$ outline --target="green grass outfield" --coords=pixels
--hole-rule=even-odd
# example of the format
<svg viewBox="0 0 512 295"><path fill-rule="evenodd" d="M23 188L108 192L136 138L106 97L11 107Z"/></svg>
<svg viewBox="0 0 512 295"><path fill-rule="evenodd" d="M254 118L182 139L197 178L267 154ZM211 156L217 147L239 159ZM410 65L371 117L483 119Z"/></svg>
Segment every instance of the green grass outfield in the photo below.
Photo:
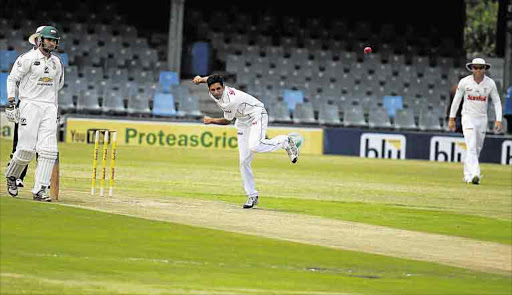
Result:
<svg viewBox="0 0 512 295"><path fill-rule="evenodd" d="M6 197L3 179L0 203L0 294L161 294L204 293L240 294L346 293L369 294L512 294L510 274L492 274L437 264L302 244L166 222L138 218L63 206L67 204L79 204L90 189L92 146L61 144L61 199L60 203L44 204L33 202L28 188L24 189L19 200ZM478 186L464 184L461 180L462 164L367 159L335 156L302 156L298 165L291 165L283 152L256 155L253 164L257 187L262 195L259 208L384 226L415 231L462 237L508 245L512 245L512 172L509 166L482 164L483 182ZM241 205L245 200L241 186L237 152L178 150L119 146L115 195L151 199L179 198L193 198ZM11 141L0 140L1 166L6 167ZM34 162L30 164L27 184L32 187Z"/></svg>

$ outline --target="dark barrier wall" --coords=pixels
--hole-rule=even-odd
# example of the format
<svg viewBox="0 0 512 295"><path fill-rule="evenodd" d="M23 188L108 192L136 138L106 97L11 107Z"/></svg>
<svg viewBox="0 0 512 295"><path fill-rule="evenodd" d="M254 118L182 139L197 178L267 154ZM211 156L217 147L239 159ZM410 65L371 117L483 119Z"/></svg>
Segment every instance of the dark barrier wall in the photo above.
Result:
<svg viewBox="0 0 512 295"><path fill-rule="evenodd" d="M404 132L370 130L350 128L326 128L324 134L324 153L377 158L414 159L449 162L459 162L464 158L466 150L464 139L461 134ZM512 136L489 135L486 137L480 157L480 162L497 163L508 165L512 164Z"/></svg>

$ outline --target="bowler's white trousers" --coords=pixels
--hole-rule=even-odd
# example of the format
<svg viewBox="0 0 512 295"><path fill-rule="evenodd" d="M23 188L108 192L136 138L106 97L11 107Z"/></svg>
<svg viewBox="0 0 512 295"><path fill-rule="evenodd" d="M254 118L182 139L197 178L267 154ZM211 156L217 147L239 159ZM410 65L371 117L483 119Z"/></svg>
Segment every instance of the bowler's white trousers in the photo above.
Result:
<svg viewBox="0 0 512 295"><path fill-rule="evenodd" d="M466 155L464 163L464 181L470 181L475 176L481 177L481 173L479 163L479 156L483 146L486 133L487 127L488 122L487 117L478 117L462 116L462 123L463 133L466 145Z"/></svg>
<svg viewBox="0 0 512 295"><path fill-rule="evenodd" d="M250 127L238 129L239 166L241 172L244 189L247 195L251 197L258 196L258 192L255 188L254 177L251 164L253 159L253 154L256 153L272 152L280 148L284 149L288 147L288 135L280 135L270 139L266 139L266 134L268 123L268 115L263 112L260 118L255 118Z"/></svg>

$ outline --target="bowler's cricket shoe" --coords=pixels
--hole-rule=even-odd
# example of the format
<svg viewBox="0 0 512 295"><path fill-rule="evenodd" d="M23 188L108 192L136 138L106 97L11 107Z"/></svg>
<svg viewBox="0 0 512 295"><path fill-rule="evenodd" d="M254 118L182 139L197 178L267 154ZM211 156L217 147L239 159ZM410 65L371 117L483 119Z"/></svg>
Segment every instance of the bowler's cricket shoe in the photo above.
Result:
<svg viewBox="0 0 512 295"><path fill-rule="evenodd" d="M16 179L16 183L17 187L24 187L24 183L22 179Z"/></svg>
<svg viewBox="0 0 512 295"><path fill-rule="evenodd" d="M46 194L45 190L40 190L37 194L33 194L33 200L38 201L46 202L50 202L52 201L51 197Z"/></svg>
<svg viewBox="0 0 512 295"><path fill-rule="evenodd" d="M256 205L258 204L258 196L251 197L249 196L246 203L243 206L244 210L245 209L253 208Z"/></svg>
<svg viewBox="0 0 512 295"><path fill-rule="evenodd" d="M296 144L292 137L288 136L288 146L286 149L287 152L290 159L292 163L296 163L298 161L299 153L299 149L298 149Z"/></svg>
<svg viewBox="0 0 512 295"><path fill-rule="evenodd" d="M17 197L18 193L18 188L16 184L16 178L12 176L6 178L7 188L7 190L10 196L13 197Z"/></svg>

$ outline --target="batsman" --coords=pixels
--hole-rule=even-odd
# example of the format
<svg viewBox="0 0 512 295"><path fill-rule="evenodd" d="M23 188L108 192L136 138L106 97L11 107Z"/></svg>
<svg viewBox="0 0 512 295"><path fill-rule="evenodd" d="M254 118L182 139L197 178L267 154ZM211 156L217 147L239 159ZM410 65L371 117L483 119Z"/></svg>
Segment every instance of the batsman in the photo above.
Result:
<svg viewBox="0 0 512 295"><path fill-rule="evenodd" d="M5 173L8 193L13 197L18 196L18 188L16 182L22 172L31 161L37 152L38 159L35 171L35 183L32 191L34 200L39 201L51 202L51 198L47 192L50 182L54 165L58 158L57 134L58 118L58 93L64 84L64 69L63 64L59 57L54 54L58 47L60 38L57 29L51 26L40 26L29 38L29 42L34 45L33 49L20 55L15 62L7 79L8 106L4 109L8 120L18 124L18 140L16 149ZM17 105L15 99L18 95L19 104Z"/></svg>

